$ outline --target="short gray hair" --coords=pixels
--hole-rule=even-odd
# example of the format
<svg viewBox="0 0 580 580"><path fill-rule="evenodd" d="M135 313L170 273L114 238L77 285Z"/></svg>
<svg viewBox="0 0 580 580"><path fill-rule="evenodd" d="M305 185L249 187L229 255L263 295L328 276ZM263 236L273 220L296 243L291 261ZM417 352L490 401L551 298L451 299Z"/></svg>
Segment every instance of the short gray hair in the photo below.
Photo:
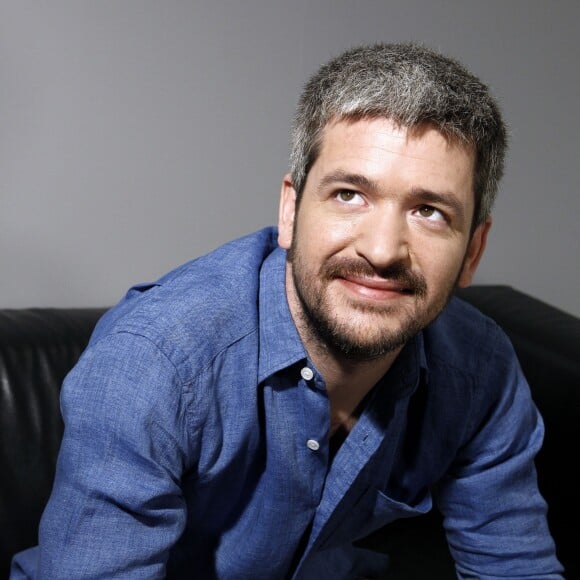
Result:
<svg viewBox="0 0 580 580"><path fill-rule="evenodd" d="M458 62L417 44L400 44L379 44L351 49L322 66L306 85L300 98L293 126L290 164L292 180L299 199L303 191L308 173L319 154L323 131L329 122L339 120L357 120L365 118L389 118L402 127L412 128L429 122L447 137L474 147L476 155L474 180L475 208L473 227L485 222L491 211L503 170L507 141L507 131L498 106L486 85L468 71Z"/></svg>

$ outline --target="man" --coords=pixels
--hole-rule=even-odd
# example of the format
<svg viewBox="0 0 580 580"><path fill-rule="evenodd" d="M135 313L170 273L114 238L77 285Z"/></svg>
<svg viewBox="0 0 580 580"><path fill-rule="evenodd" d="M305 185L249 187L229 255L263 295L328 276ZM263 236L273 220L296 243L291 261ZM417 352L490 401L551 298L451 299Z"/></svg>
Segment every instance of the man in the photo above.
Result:
<svg viewBox="0 0 580 580"><path fill-rule="evenodd" d="M484 250L491 222L490 212L503 166L506 136L499 110L483 84L455 62L415 45L379 45L351 50L327 64L310 80L301 97L294 127L290 174L283 179L278 232L270 228L233 242L174 271L156 283L134 288L98 325L87 350L63 386L62 403L66 426L54 489L40 526L39 549L16 558L14 577L36 568L41 578L156 578L164 576L206 578L375 578L385 571L389 557L360 548L357 541L396 519L426 513L435 501L444 515L449 546L460 578L559 578L561 569L545 521L546 506L537 489L533 458L541 445L542 426L512 349L502 332L490 321L451 295L456 287L468 286Z"/></svg>

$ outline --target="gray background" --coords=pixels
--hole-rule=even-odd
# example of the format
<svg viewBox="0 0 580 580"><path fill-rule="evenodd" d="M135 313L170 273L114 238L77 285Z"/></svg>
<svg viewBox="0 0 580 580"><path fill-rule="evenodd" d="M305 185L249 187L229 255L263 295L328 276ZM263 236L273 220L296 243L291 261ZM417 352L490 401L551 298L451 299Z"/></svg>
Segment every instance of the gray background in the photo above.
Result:
<svg viewBox="0 0 580 580"><path fill-rule="evenodd" d="M287 167L288 128L300 87L319 64L351 45L377 41L418 40L458 58L491 85L512 128L512 146L488 248L476 282L509 284L580 316L578 257L579 249L580 186L578 175L579 1L517 1L239 0L153 1L111 0L34 2L17 0L0 2L0 307L109 305L117 301L132 283L156 278L169 269L228 240L275 221L280 180Z"/></svg>

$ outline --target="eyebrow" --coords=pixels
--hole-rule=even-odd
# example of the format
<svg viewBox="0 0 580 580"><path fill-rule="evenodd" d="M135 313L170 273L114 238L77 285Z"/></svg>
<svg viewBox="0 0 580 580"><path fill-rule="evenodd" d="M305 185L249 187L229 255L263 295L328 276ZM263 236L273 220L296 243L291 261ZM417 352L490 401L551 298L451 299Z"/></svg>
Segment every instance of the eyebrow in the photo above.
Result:
<svg viewBox="0 0 580 580"><path fill-rule="evenodd" d="M462 204L454 193L450 192L437 192L423 188L413 188L410 196L425 204L437 204L448 208L463 222L465 219L465 212ZM319 183L317 189L319 192L326 187L338 182L342 182L372 193L377 194L381 189L378 183L361 174L348 172L341 170L336 170L324 176Z"/></svg>
<svg viewBox="0 0 580 580"><path fill-rule="evenodd" d="M465 212L463 206L454 193L448 192L444 192L440 193L420 188L412 189L412 196L427 204L436 204L444 206L450 209L458 218L462 223L465 219Z"/></svg>
<svg viewBox="0 0 580 580"><path fill-rule="evenodd" d="M343 182L358 188L377 193L380 189L377 183L374 181L361 174L347 172L342 170L336 170L324 176L318 185L317 189L320 193L324 188L337 182Z"/></svg>

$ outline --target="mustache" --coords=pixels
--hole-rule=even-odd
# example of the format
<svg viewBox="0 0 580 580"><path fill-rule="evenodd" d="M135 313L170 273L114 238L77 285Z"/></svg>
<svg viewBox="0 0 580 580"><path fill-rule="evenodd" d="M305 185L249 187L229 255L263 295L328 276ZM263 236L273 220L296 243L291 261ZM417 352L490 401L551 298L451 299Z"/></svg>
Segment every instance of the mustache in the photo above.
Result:
<svg viewBox="0 0 580 580"><path fill-rule="evenodd" d="M427 284L423 276L412 271L403 262L396 262L382 269L376 269L366 261L349 258L335 258L328 261L321 269L322 276L327 279L343 278L351 276L372 278L377 276L383 279L395 282L405 287L407 292L422 297L426 296L427 292Z"/></svg>

